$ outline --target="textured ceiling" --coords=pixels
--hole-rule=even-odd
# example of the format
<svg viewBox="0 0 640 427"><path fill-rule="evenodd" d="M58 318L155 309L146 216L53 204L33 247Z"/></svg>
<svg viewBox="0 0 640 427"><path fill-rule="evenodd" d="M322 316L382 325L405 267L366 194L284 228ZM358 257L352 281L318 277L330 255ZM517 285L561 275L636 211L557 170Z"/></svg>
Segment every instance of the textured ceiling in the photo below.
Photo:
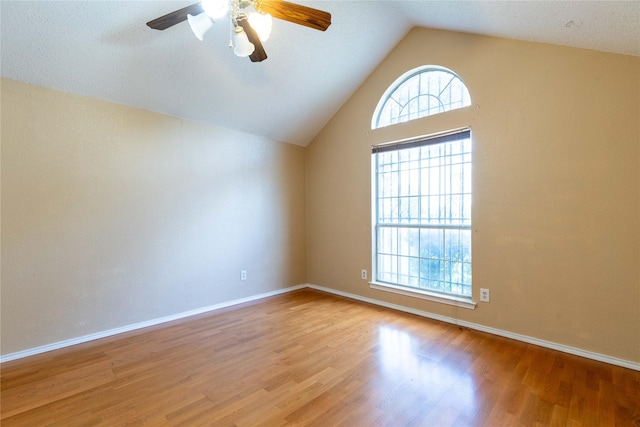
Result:
<svg viewBox="0 0 640 427"><path fill-rule="evenodd" d="M194 2L190 1L4 1L0 2L1 76L52 88L242 131L300 145L306 145L406 33L414 26L431 27L635 55L640 55L640 1L611 2L555 1L398 1L301 1L297 2L332 13L332 25L325 33L276 20L271 38L265 43L268 59L260 64L236 57L228 50L229 26L225 20L218 21L201 42L194 37L186 22L163 31L150 30L145 22Z"/></svg>

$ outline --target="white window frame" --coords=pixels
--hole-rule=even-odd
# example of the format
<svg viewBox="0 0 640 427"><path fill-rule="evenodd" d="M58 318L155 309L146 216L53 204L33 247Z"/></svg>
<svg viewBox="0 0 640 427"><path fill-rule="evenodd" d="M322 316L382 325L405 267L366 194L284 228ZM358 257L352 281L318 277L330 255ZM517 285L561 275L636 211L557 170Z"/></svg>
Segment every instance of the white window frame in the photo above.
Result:
<svg viewBox="0 0 640 427"><path fill-rule="evenodd" d="M377 153L381 151L388 151L442 143L453 140L471 137L471 131L468 127L443 133L424 136L416 138L377 145L372 147L371 163L372 183L371 211L372 215L372 280L369 284L371 288L394 293L428 300L470 309L474 309L476 305L471 296L457 295L404 285L379 281L378 276L378 221L378 180L377 161ZM471 230L470 224L459 227Z"/></svg>
<svg viewBox="0 0 640 427"><path fill-rule="evenodd" d="M424 117L470 106L471 102L470 94L462 78L450 69L434 65L426 65L408 71L395 80L382 95L374 111L371 124L371 129L377 129ZM383 120L382 115L388 104L394 114ZM441 75L447 75L448 81L443 83ZM435 85L429 83L434 76ZM455 86L455 95L450 91ZM413 87L411 91L406 85Z"/></svg>

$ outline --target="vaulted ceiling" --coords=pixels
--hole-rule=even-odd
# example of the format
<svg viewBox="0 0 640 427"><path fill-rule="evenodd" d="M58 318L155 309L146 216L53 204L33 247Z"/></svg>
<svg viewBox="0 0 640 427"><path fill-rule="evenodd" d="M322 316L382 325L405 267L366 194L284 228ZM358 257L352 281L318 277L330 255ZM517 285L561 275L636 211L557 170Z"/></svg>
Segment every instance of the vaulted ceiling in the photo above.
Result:
<svg viewBox="0 0 640 427"><path fill-rule="evenodd" d="M186 22L163 31L150 30L145 22L193 3L189 1L4 1L0 3L1 71L3 77L263 136L294 144L307 145L332 116L411 28L421 26L591 49L640 56L640 1L544 1L302 1L298 3L331 12L333 25L324 33L275 19L272 36L264 45L269 59L259 63L236 57L228 48L229 24L219 19L201 42L195 38Z"/></svg>

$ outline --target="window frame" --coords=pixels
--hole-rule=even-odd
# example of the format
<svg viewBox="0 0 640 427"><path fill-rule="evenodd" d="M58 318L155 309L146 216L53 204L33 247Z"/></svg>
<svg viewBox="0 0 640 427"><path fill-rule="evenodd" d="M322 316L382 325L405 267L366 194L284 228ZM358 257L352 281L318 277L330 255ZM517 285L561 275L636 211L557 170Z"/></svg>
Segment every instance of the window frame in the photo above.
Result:
<svg viewBox="0 0 640 427"><path fill-rule="evenodd" d="M375 108L371 123L371 129L374 130L384 128L413 120L447 112L471 106L471 95L463 79L456 73L445 67L434 65L425 65L410 70L399 77L391 84L383 94ZM420 109L417 113L417 117L411 118L411 114L408 114L406 119L393 122L380 126L381 116L388 102L393 98L396 93L405 83L414 78L432 72L441 72L451 75L452 78L446 86L450 86L455 79L461 83L467 98L467 102L462 105L451 108L445 108L441 111L431 113L429 108L426 109L427 113L423 115ZM442 92L436 95L428 92L424 92L420 91L415 98L423 96L436 98L441 103L440 96ZM403 107L412 102L410 98Z"/></svg>
<svg viewBox="0 0 640 427"><path fill-rule="evenodd" d="M371 229L372 235L372 274L369 286L374 289L400 294L470 309L475 309L477 303L472 299L473 287L469 296L440 292L433 290L394 283L379 281L378 276L378 231L379 227L378 202L378 180L377 161L378 153L444 143L469 138L473 144L470 127L466 127L445 132L423 136L406 140L395 141L372 146L371 159L371 205L372 225ZM454 228L471 230L472 224L466 225L454 226ZM434 226L426 224L417 226L434 229ZM440 224L442 229L451 228L451 225ZM399 222L399 226L409 225ZM474 259L471 255L471 264ZM473 166L473 154L471 164Z"/></svg>

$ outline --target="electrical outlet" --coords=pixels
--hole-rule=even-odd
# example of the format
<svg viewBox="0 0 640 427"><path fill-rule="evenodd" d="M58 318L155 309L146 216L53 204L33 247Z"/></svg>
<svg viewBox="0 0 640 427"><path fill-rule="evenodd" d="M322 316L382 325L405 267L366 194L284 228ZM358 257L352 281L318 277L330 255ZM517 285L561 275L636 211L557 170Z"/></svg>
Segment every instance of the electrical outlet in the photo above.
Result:
<svg viewBox="0 0 640 427"><path fill-rule="evenodd" d="M489 289L484 288L480 288L480 301L485 302L490 302L490 293Z"/></svg>
<svg viewBox="0 0 640 427"><path fill-rule="evenodd" d="M242 270L240 274L241 278L241 281L246 281L247 279L247 272L246 270Z"/></svg>
<svg viewBox="0 0 640 427"><path fill-rule="evenodd" d="M366 269L362 269L361 272L361 279L366 280L367 280L368 276L368 273Z"/></svg>

